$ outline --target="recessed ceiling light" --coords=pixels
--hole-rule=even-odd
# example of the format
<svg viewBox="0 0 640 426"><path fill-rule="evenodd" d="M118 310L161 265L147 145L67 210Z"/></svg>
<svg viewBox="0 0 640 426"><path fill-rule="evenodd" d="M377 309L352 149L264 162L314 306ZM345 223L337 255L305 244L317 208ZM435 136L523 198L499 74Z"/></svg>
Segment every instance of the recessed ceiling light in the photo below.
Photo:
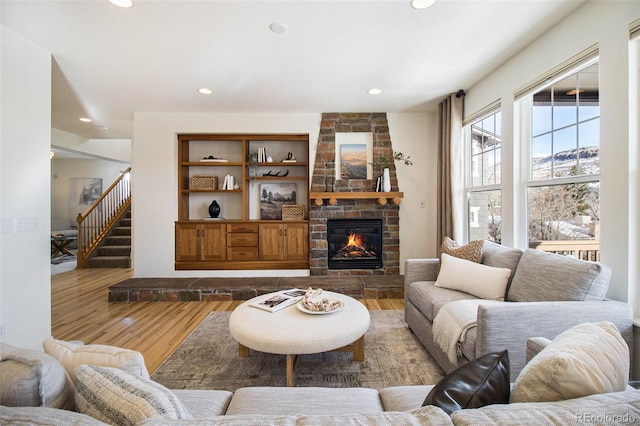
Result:
<svg viewBox="0 0 640 426"><path fill-rule="evenodd" d="M211 89L202 87L204 88L197 89L200 94L209 95L213 93L213 91Z"/></svg>
<svg viewBox="0 0 640 426"><path fill-rule="evenodd" d="M433 5L436 1L437 0L411 0L411 6L415 9L422 10L420 9L425 9Z"/></svg>
<svg viewBox="0 0 640 426"><path fill-rule="evenodd" d="M377 95L383 92L382 91L382 90L377 88L373 88L367 91L371 95Z"/></svg>
<svg viewBox="0 0 640 426"><path fill-rule="evenodd" d="M279 34L284 33L288 30L287 29L286 25L279 23L275 22L271 24L270 24L269 28L272 32L277 33Z"/></svg>
<svg viewBox="0 0 640 426"><path fill-rule="evenodd" d="M124 8L129 8L133 6L133 1L131 0L107 0L111 3L116 6Z"/></svg>
<svg viewBox="0 0 640 426"><path fill-rule="evenodd" d="M92 120L90 118L82 117L78 119L83 122L88 123L92 122Z"/></svg>

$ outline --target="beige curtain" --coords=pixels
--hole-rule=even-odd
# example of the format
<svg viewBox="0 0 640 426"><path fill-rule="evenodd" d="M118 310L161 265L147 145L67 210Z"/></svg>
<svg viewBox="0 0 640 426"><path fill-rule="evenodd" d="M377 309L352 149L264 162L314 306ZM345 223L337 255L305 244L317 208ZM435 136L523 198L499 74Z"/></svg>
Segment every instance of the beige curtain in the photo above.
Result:
<svg viewBox="0 0 640 426"><path fill-rule="evenodd" d="M438 182L438 208L437 221L438 225L437 242L439 248L445 235L457 241L463 241L463 225L464 199L463 194L464 186L463 171L462 126L464 95L459 93L451 95L440 103L438 115Z"/></svg>

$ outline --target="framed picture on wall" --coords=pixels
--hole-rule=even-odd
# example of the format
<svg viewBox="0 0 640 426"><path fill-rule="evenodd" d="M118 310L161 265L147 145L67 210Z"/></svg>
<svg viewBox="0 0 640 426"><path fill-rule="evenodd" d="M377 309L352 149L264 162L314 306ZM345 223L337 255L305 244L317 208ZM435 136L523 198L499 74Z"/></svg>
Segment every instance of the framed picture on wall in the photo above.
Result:
<svg viewBox="0 0 640 426"><path fill-rule="evenodd" d="M69 197L69 209L70 217L74 222L78 214L83 214L93 203L99 199L102 194L102 178L70 178Z"/></svg>
<svg viewBox="0 0 640 426"><path fill-rule="evenodd" d="M269 184L260 184L260 220L282 220L282 204L296 204L296 183L269 183Z"/></svg>

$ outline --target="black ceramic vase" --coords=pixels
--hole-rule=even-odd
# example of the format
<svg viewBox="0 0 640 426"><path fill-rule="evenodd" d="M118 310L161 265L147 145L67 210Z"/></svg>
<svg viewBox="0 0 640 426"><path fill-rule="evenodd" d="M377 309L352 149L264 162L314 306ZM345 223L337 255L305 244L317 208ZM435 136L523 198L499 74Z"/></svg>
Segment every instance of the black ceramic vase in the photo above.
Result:
<svg viewBox="0 0 640 426"><path fill-rule="evenodd" d="M220 212L220 207L216 200L213 200L211 204L209 205L208 210L209 213L211 218L216 218L219 216Z"/></svg>

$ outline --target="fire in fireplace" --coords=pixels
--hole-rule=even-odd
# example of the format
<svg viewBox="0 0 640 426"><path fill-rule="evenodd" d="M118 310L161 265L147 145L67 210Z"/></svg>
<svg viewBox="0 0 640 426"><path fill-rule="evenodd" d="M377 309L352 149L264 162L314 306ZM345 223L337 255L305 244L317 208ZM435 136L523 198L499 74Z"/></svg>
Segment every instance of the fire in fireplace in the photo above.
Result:
<svg viewBox="0 0 640 426"><path fill-rule="evenodd" d="M376 269L382 267L382 219L327 219L328 269Z"/></svg>

